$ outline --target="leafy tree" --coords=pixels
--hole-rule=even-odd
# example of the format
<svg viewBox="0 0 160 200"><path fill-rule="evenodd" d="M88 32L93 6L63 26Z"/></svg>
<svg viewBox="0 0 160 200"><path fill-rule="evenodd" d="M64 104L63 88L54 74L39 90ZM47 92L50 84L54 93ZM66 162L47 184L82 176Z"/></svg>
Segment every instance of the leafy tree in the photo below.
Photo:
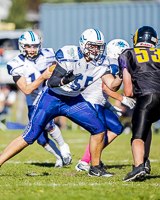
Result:
<svg viewBox="0 0 160 200"><path fill-rule="evenodd" d="M29 24L31 23L27 22L25 17L27 12L27 0L12 0L12 6L11 6L8 18L5 20L3 21L7 22L11 22L15 23L16 27L16 29L22 29L27 27L31 25Z"/></svg>
<svg viewBox="0 0 160 200"><path fill-rule="evenodd" d="M10 0L12 1L12 7L10 8L10 12L8 18L5 20L3 21L7 22L11 22L15 23L16 27L16 29L33 28L34 24L34 22L27 21L26 16L26 14L30 11L34 11L38 13L39 11L39 5L43 3L66 3L73 2L77 3L86 2L111 1L111 0ZM113 1L115 1L116 0L112 0ZM122 1L124 0L120 0Z"/></svg>

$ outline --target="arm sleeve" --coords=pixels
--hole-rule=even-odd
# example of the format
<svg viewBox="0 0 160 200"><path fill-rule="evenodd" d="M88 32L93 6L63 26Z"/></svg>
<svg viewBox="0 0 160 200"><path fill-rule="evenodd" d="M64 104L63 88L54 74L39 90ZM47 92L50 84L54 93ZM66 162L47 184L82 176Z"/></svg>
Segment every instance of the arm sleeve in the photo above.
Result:
<svg viewBox="0 0 160 200"><path fill-rule="evenodd" d="M122 54L121 53L118 59L119 67L119 68L122 72L124 69L125 67L129 73L130 69L130 63L128 58L130 58L131 57L128 51L125 50Z"/></svg>
<svg viewBox="0 0 160 200"><path fill-rule="evenodd" d="M21 77L22 76L13 76L13 81L16 83Z"/></svg>
<svg viewBox="0 0 160 200"><path fill-rule="evenodd" d="M57 64L53 72L51 77L48 79L48 84L47 82L48 87L52 88L55 87L62 86L61 84L61 80L65 75L65 74L68 72L64 69L57 63Z"/></svg>

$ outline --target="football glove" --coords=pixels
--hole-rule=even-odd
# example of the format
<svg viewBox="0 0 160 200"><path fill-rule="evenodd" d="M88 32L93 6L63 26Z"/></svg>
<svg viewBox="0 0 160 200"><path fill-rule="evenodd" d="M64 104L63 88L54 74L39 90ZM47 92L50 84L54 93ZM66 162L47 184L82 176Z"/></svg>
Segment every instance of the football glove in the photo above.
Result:
<svg viewBox="0 0 160 200"><path fill-rule="evenodd" d="M136 103L136 101L132 98L127 97L123 96L123 101L122 99L121 103L127 106L131 109L133 109Z"/></svg>
<svg viewBox="0 0 160 200"><path fill-rule="evenodd" d="M73 70L69 70L64 77L63 76L62 82L64 85L69 83L76 79L78 77L82 75L81 73L77 74L74 75L73 72Z"/></svg>
<svg viewBox="0 0 160 200"><path fill-rule="evenodd" d="M112 106L109 101L106 101L105 105L103 106L112 112L119 118L122 114L122 109L119 108L115 106Z"/></svg>
<svg viewBox="0 0 160 200"><path fill-rule="evenodd" d="M121 115L122 117L122 109L119 108L115 106L112 106L108 109L111 111L119 118Z"/></svg>

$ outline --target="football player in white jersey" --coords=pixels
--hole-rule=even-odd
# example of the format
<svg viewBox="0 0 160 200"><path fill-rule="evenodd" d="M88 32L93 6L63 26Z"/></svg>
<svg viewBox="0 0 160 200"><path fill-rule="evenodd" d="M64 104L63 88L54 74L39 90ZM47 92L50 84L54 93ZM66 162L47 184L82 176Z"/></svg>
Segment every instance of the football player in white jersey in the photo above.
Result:
<svg viewBox="0 0 160 200"><path fill-rule="evenodd" d="M58 116L65 116L85 129L89 131L91 135L90 138L91 166L88 175L93 176L111 177L113 175L106 172L100 165L100 158L104 143L104 135L107 128L105 124L102 122L93 106L82 97L81 92L87 87L101 77L102 81L113 91L117 91L122 83L122 79L121 72L115 79L111 73L111 68L109 65L109 60L104 56L105 46L104 36L98 29L87 29L82 33L79 41L80 43L80 47L74 46L64 47L58 52L63 58L56 66L52 74L47 83L49 87L44 88L37 102L29 123L24 133L13 140L10 143L3 152L0 157L0 164L1 166L4 162L18 153L23 149L34 142L40 135L49 121ZM72 54L74 58L72 61L67 59L67 54Z"/></svg>
<svg viewBox="0 0 160 200"><path fill-rule="evenodd" d="M113 92L103 84L102 83L101 78L94 83L85 89L82 93L82 94L85 99L86 100L90 102L98 112L98 113L103 112L105 116L106 123L109 130L107 133L105 141L104 148L113 141L116 137L122 133L122 126L117 117L121 116L121 111L119 108L115 107L112 106L107 99L110 95L113 98L118 100L122 103L127 106L131 109L134 107L135 101L134 99L123 96L117 92ZM112 68L112 73L115 77L118 73L119 69L118 62L118 58L119 56L126 48L130 48L129 45L125 40L121 39L113 39L108 43L106 47L107 57L109 59L111 68ZM89 144L88 144L85 150L85 152L82 158L74 168L78 171L89 171L89 164L91 160L91 157L89 149ZM149 162L148 157L149 159L149 155L151 140L151 130L145 144L145 155L144 160L147 161L145 167L146 165L146 169L147 173L150 173L151 168ZM100 162L101 166L106 169L107 167L101 160ZM104 109L100 109L101 106L104 106ZM114 113L110 113L111 110ZM117 116L116 118L115 115Z"/></svg>
<svg viewBox="0 0 160 200"><path fill-rule="evenodd" d="M121 109L116 108L112 106L108 100L109 95L114 98L120 101L125 105L127 105L131 109L133 108L136 101L134 99L123 96L120 93L111 91L108 87L103 84L103 88L102 85L102 81L103 80L99 79L98 80L88 87L82 92L82 95L86 101L89 101L97 111L99 116L103 120L105 119L105 122L107 126L107 130L105 134L104 147L104 148L114 140L117 136L121 134L123 130L123 126L122 125L118 119L119 116L121 116ZM109 59L110 63L110 67L112 68L112 73L115 77L118 75L119 71L118 62L118 58L122 51L123 51L127 48L129 48L129 44L124 40L120 39L114 39L109 42L106 47L107 55ZM85 150L85 152L82 158L74 168L78 171L89 171L90 165L89 167L90 160L91 162L91 157L89 148L90 144L88 144ZM107 167L101 160L100 164L103 168ZM106 118L100 116L103 116L103 114Z"/></svg>
<svg viewBox="0 0 160 200"><path fill-rule="evenodd" d="M13 76L13 80L20 89L26 96L26 100L28 108L28 116L30 120L32 114L34 110L34 106L36 105L36 99L40 94L44 86L46 79L50 78L51 74L52 74L51 69L52 64L55 59L55 54L51 48L41 48L41 43L40 39L37 34L32 31L25 31L21 36L18 41L19 45L20 54L7 63L8 73ZM63 167L62 155L64 157L64 161L71 162L71 156L69 146L65 143L60 130L57 125L54 124L54 120L52 120L47 126L43 133L39 137L37 140L38 144L42 145L46 150L54 155L57 159L54 167ZM59 150L56 145L52 140L48 138L48 133L50 133L51 137L56 140L60 148L61 152Z"/></svg>

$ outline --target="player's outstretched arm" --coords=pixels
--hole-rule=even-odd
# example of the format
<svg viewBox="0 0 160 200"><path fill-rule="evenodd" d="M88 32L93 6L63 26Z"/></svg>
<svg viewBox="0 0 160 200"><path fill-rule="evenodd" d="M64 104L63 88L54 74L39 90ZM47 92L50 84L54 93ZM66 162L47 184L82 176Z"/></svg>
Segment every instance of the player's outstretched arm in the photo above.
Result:
<svg viewBox="0 0 160 200"><path fill-rule="evenodd" d="M123 97L120 93L116 92L115 92L111 90L103 83L102 84L102 90L111 97L117 100L122 101L123 99Z"/></svg>
<svg viewBox="0 0 160 200"><path fill-rule="evenodd" d="M16 79L14 80L19 88L23 93L27 95L31 94L34 90L38 88L39 85L43 83L46 79L50 78L52 74L52 72L50 72L49 67L41 74L41 76L40 77L31 83L29 85L28 83L27 85L26 78L22 76L23 77L19 77L19 79Z"/></svg>
<svg viewBox="0 0 160 200"><path fill-rule="evenodd" d="M104 84L110 89L115 92L120 88L123 78L122 80L118 75L115 79L112 74L107 74L105 75L104 75L101 77Z"/></svg>
<svg viewBox="0 0 160 200"><path fill-rule="evenodd" d="M69 70L68 72L57 63L55 68L52 74L52 75L48 81L47 85L51 88L56 87L62 86L71 82L77 78L78 77L82 75L80 74L75 74L74 75L73 70Z"/></svg>
<svg viewBox="0 0 160 200"><path fill-rule="evenodd" d="M111 97L119 101L130 108L131 109L133 109L135 105L136 101L132 98L127 97L120 94L121 93L111 91L103 82L102 84L102 88L105 93L106 93Z"/></svg>

